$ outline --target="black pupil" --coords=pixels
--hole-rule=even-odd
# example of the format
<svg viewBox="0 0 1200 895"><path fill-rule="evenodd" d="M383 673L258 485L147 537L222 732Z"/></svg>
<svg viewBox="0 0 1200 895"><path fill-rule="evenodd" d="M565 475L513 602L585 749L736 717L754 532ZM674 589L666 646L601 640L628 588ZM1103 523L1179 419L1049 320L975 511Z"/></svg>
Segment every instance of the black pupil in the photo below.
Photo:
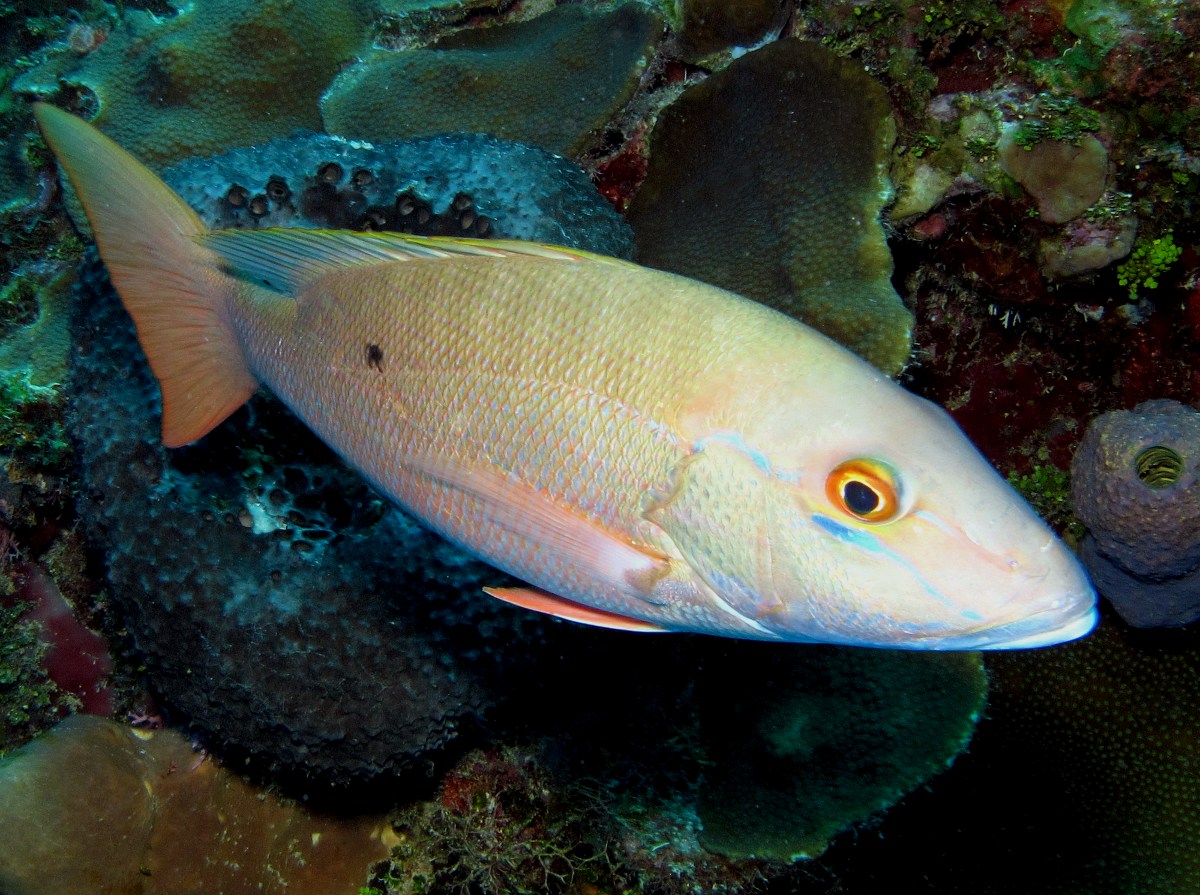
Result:
<svg viewBox="0 0 1200 895"><path fill-rule="evenodd" d="M844 485L842 491L843 497L849 510L856 515L866 516L876 511L880 505L879 495L867 485L859 481L850 480Z"/></svg>

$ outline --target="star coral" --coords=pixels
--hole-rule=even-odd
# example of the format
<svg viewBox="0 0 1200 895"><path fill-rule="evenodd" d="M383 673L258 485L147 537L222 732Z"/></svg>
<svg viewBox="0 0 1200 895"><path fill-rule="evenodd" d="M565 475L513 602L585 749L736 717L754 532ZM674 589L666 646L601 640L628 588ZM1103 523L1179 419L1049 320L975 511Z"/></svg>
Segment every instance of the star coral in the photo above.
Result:
<svg viewBox="0 0 1200 895"><path fill-rule="evenodd" d="M660 117L650 141L647 179L629 209L642 263L697 278L748 296L797 317L839 341L889 373L898 373L909 359L912 316L891 285L892 260L878 216L889 190L883 172L892 134L889 102L882 89L855 65L815 43L784 39L736 59L728 68L687 89Z"/></svg>
<svg viewBox="0 0 1200 895"><path fill-rule="evenodd" d="M332 133L375 141L449 132L472 131L529 143L569 155L579 153L630 96L661 29L661 19L636 2L592 12L581 5L566 4L531 21L462 31L416 51L375 51L341 74L321 100L324 127Z"/></svg>
<svg viewBox="0 0 1200 895"><path fill-rule="evenodd" d="M82 57L65 48L16 80L16 91L41 98L72 97L75 105L94 111L96 125L151 166L162 167L180 159L283 136L299 128L320 129L319 96L341 67L350 61L366 40L372 7L369 0L211 0L179 6L175 15L163 18L141 10L127 10L104 43Z"/></svg>

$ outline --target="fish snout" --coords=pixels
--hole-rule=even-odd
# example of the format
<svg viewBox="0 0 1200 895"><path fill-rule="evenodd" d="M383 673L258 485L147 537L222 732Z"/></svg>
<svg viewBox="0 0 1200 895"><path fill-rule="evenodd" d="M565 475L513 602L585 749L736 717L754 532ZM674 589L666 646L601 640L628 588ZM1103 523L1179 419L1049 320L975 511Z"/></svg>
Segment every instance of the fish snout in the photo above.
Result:
<svg viewBox="0 0 1200 895"><path fill-rule="evenodd" d="M1096 594L1081 565L1069 549L1050 532L1039 545L1027 552L1006 551L1001 558L1011 571L1007 597L993 616L993 623L967 637L975 640L968 649L1019 649L1045 646L1077 639L1093 630L1098 619Z"/></svg>

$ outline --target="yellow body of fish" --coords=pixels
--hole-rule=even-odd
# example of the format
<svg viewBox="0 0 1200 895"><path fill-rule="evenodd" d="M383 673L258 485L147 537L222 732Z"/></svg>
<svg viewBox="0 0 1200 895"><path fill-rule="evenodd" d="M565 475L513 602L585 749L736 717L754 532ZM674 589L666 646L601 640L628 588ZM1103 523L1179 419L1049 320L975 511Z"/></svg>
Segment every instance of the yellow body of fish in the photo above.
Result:
<svg viewBox="0 0 1200 895"><path fill-rule="evenodd" d="M208 232L186 205L150 172L87 124L50 106L36 109L44 133L82 198L100 250L163 390L163 442L175 446L200 438L264 383L341 455L391 498L440 533L532 585L491 592L505 600L580 621L625 629L696 631L740 637L929 649L1033 647L1081 636L1095 623L1095 596L1074 558L936 407L905 392L865 363L800 323L721 289L617 260L550 246L306 230Z"/></svg>

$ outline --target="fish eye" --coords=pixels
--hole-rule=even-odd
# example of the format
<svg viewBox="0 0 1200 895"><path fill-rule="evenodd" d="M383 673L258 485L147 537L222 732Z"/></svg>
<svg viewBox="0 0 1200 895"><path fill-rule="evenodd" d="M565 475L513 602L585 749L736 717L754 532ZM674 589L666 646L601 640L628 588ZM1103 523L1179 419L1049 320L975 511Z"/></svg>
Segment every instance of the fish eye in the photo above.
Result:
<svg viewBox="0 0 1200 895"><path fill-rule="evenodd" d="M896 473L884 462L867 458L855 458L840 463L829 474L826 481L826 495L836 508L858 520L870 523L884 523L892 521L900 514L900 490Z"/></svg>

